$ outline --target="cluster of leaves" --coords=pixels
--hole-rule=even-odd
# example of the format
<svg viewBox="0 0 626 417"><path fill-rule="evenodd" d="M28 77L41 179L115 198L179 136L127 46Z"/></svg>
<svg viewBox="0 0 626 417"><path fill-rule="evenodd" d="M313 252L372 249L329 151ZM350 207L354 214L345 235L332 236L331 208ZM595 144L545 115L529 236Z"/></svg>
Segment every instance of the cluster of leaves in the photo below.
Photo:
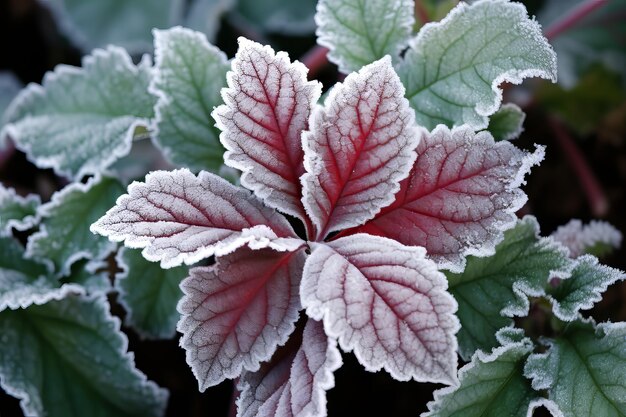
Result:
<svg viewBox="0 0 626 417"><path fill-rule="evenodd" d="M334 386L333 372L342 365L340 350L353 353L367 371L386 370L394 379L440 382L450 386L437 391L426 415L530 415L539 405L563 416L619 415L626 413L626 331L623 323L597 323L582 316L624 272L599 264L596 257L621 244L621 235L608 224L571 222L549 237L541 237L536 219L514 215L528 200L521 188L526 174L544 158L542 145L528 153L508 142L519 135L525 114L513 103L502 104L501 82L517 84L529 76L556 80L556 55L523 5L505 0L479 0L470 5L430 4L418 14L411 0L320 0L315 17L319 42L346 77L321 99L322 84L307 80L307 68L284 53L243 38L232 62L201 33L180 27L154 31L154 64L147 54L136 65L125 49L112 46L92 52L79 68L61 66L18 94L4 115L0 142L9 139L35 164L71 181L43 205L39 196L20 197L12 188L0 187L0 335L0 386L19 399L26 415L163 415L168 395L136 369L118 318L112 316L106 294L114 291L127 312L125 323L146 338L173 338L177 329L200 390L237 377L239 416L326 416L326 391ZM54 7L83 32L86 47L118 40L132 49L145 33L115 33L87 24L93 12L107 14L106 10L81 8L82 2L65 1ZM173 14L165 7L145 16L148 27L183 22L181 5L172 0ZM531 306L551 319L551 333L540 339L523 319L532 316ZM149 139L166 160L138 160L134 152ZM218 7L214 1L189 2L188 19L197 15L192 8ZM424 25L425 17L451 10L442 21ZM243 1L237 6L244 16L258 5ZM142 2L122 2L126 8L142 8ZM457 353L468 363L457 372ZM165 172L163 166L183 167Z"/></svg>

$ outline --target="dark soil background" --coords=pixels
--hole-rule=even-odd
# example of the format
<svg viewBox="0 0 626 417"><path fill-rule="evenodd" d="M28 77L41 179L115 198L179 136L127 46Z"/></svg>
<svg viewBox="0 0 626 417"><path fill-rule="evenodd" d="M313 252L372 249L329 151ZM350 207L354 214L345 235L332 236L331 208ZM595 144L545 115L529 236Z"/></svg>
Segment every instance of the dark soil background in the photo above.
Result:
<svg viewBox="0 0 626 417"><path fill-rule="evenodd" d="M534 168L525 188L530 200L521 212L535 215L542 227L543 234L548 234L572 218L579 218L586 222L593 218L601 218L610 222L620 230L626 233L626 100L619 108L606 116L601 125L590 134L583 137L572 134L574 141L596 178L609 204L605 211L594 212L569 158L557 140L548 120L553 116L537 105L526 106L527 118L524 132L516 145L530 150L535 142L547 145L547 158L540 167ZM80 65L81 54L58 31L50 14L33 0L0 0L0 69L13 71L23 83L40 82L45 72L60 63ZM369 373L364 371L352 354L343 354L344 365L336 374L336 387L328 393L328 416L380 415L397 417L415 416L424 411L436 385L395 381L385 373ZM151 379L170 390L171 396L167 415L185 417L227 416L232 395L232 384L228 382L200 393L177 340L163 341L142 341L129 329L125 329L138 367ZM6 185L16 188L20 193L40 193L44 201L65 183L50 171L38 170L18 151L0 165L0 180ZM626 281L610 287L604 298L589 314L601 321L626 321ZM300 57L315 44L315 37L300 38L270 37L270 41L276 49L286 49L293 58ZM239 32L225 21L217 39L218 46L233 57ZM22 416L18 401L0 391L0 417ZM626 251L624 247L602 261L607 264L626 271ZM337 78L336 67L329 65L318 76L328 88ZM123 316L123 310L114 303L114 313ZM538 82L528 81L524 85L532 90Z"/></svg>

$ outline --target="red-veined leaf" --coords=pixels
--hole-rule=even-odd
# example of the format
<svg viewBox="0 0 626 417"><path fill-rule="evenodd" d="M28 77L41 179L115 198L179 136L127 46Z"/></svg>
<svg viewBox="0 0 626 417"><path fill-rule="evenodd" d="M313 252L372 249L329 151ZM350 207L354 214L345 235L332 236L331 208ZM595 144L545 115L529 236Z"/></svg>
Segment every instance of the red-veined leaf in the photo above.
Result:
<svg viewBox="0 0 626 417"><path fill-rule="evenodd" d="M326 417L326 391L334 386L333 372L341 366L342 362L340 353L336 345L336 341L327 337L321 322L309 318L300 336L293 335L285 346L279 349L271 361L262 365L259 371L253 373L245 372L241 376L239 386L241 392L238 402L238 417Z"/></svg>
<svg viewBox="0 0 626 417"><path fill-rule="evenodd" d="M444 126L439 126L430 134L425 136L417 148L418 157L408 178L401 183L400 191L396 194L394 203L384 209L373 219L362 226L345 233L366 233L391 238L407 245L425 247L429 257L437 262L440 268L446 268L458 273L463 270L466 255L484 256L494 253L494 247L502 238L502 232L516 223L515 213L527 200L525 193L518 188L524 183L524 175L543 159L543 148L539 147L533 154L525 153L506 141L496 143L488 132L475 133L472 129L465 127L450 130Z"/></svg>
<svg viewBox="0 0 626 417"><path fill-rule="evenodd" d="M225 163L230 166L242 170L241 184L253 191L268 205L307 221L301 199L301 189L300 176L304 173L301 134L308 126L309 113L321 94L321 85L317 82L307 82L307 68L299 62L291 63L285 52L274 53L271 47L262 45L239 37L239 48L227 78L229 88L222 89L222 96L226 104L219 107L212 113L221 131L220 140L227 150L224 156Z"/></svg>
<svg viewBox="0 0 626 417"><path fill-rule="evenodd" d="M268 249L253 250L247 247L243 247L230 254L219 258L213 267L197 267L190 270L190 276L180 284L185 295L177 307L182 316L177 329L184 334L180 343L186 350L187 361L198 381L201 392L225 379L238 377L243 370L257 371L261 362L270 359L278 346L284 344L288 337L293 331L300 307L298 291L305 257L304 250L279 252Z"/></svg>
<svg viewBox="0 0 626 417"><path fill-rule="evenodd" d="M185 168L169 172L157 171L147 174L145 183L135 182L129 186L128 193L118 199L116 205L91 226L91 231L104 235L115 241L125 241L126 246L133 248L145 248L143 254L146 259L153 261L161 261L161 266L165 268L176 266L183 262L190 264L207 257L229 253L242 245L270 246L278 250L290 250L301 245L285 218L264 205L250 193L229 183L217 176L203 171L197 177Z"/></svg>
<svg viewBox="0 0 626 417"><path fill-rule="evenodd" d="M372 218L380 209L393 201L393 195L399 188L399 182L408 174L415 159L415 150L421 133L415 122L414 113L404 95L404 87L392 67L390 59L386 57L362 68L359 72L349 75L343 84L337 84L328 97L324 108L318 107L313 113L310 131L303 134L303 142L305 157L304 164L307 171L302 178L304 206L317 228L318 239L322 239L330 232L359 225Z"/></svg>
<svg viewBox="0 0 626 417"><path fill-rule="evenodd" d="M457 359L455 334L459 327L458 321L454 314L458 305L448 292L446 279L433 262L425 258L425 249L417 247L408 247L389 239L363 234L341 238L329 243L312 243L313 251L305 264L301 287L301 301L310 317L324 320L326 332L330 337L337 338L343 350L354 350L360 362L367 370L374 371L384 368L396 379L451 383L455 381Z"/></svg>

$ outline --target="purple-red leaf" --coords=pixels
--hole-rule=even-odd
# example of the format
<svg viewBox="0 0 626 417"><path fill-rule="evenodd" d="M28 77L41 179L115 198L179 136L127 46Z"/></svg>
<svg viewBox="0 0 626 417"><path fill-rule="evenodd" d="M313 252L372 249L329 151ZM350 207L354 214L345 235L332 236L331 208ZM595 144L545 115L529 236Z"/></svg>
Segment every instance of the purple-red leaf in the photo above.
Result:
<svg viewBox="0 0 626 417"><path fill-rule="evenodd" d="M415 150L421 133L415 122L414 112L404 97L405 89L392 67L390 59L386 57L362 68L359 72L349 75L343 84L337 84L328 97L324 108L318 107L313 113L310 130L304 133L303 138L305 157L304 164L307 171L302 178L304 206L317 228L318 239L322 239L330 232L359 225L372 218L380 209L393 201L393 195L399 188L399 182L408 174L415 159Z"/></svg>
<svg viewBox="0 0 626 417"><path fill-rule="evenodd" d="M190 270L190 276L180 284L185 295L177 307L182 316L177 328L183 335L180 344L186 350L187 360L198 381L201 392L225 379L238 377L244 369L250 371L258 371L260 362L270 359L278 346L284 344L294 329L300 307L298 291L305 257L304 249L294 251L279 252L268 249L253 250L247 247L243 247L230 254L219 258L213 267L197 267Z"/></svg>
<svg viewBox="0 0 626 417"><path fill-rule="evenodd" d="M305 263L301 287L301 301L310 317L324 320L326 332L330 337L337 338L343 350L354 350L357 357L367 370L374 371L384 368L396 379L451 383L455 381L457 359L455 334L459 327L458 321L454 314L458 305L448 292L446 279L433 262L426 259L424 248L404 246L392 240L363 234L341 238L329 243L313 243L313 252Z"/></svg>
<svg viewBox="0 0 626 417"><path fill-rule="evenodd" d="M191 264L209 256L226 254L246 244L257 247L271 247L277 250L291 250L300 245L299 239L292 239L296 236L285 218L266 206L250 193L210 173L201 172L197 177L184 168L170 172L158 171L147 174L145 183L135 182L129 186L128 193L118 199L116 205L91 226L91 231L104 235L115 241L125 241L126 246L133 248L145 248L143 254L146 259L153 261L161 261L161 266L165 268L176 266L183 262Z"/></svg>
<svg viewBox="0 0 626 417"><path fill-rule="evenodd" d="M382 210L375 218L363 225L345 233L365 233L387 237L411 246L425 247L429 257L437 262L440 268L446 268L456 272L463 271L466 255L484 256L493 253L495 245L502 239L502 232L512 226L516 220L515 212L526 202L526 195L519 188L524 182L524 175L543 159L543 148L539 147L533 154L525 153L506 141L496 143L488 132L475 133L472 129L465 127L450 130L444 126L438 126L432 133L424 136L417 149L418 157L409 176L401 184L400 191L396 194L394 203Z"/></svg>
<svg viewBox="0 0 626 417"><path fill-rule="evenodd" d="M238 417L326 417L326 391L334 386L333 372L342 365L340 353L336 346L336 341L327 337L321 322L309 319L297 342L295 334L284 347L278 350L271 362L262 365L260 370L254 373L244 372L240 379L239 388L241 392L238 402Z"/></svg>
<svg viewBox="0 0 626 417"><path fill-rule="evenodd" d="M309 115L321 92L321 85L317 82L307 82L307 68L299 62L291 63L287 54L283 52L276 53L270 48L240 37L238 53L232 63L232 70L228 75L228 87L221 91L225 103L212 113L221 131L220 140L227 150L224 156L225 163L230 166L242 170L241 184L253 191L268 205L306 221L306 215L302 205L300 176L304 173L301 134L308 126Z"/></svg>

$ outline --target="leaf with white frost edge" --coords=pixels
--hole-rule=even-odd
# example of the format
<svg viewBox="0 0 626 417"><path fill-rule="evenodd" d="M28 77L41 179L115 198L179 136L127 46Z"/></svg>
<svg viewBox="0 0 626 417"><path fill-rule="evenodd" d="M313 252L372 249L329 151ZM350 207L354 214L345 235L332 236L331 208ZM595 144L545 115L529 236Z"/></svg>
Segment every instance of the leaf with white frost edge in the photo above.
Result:
<svg viewBox="0 0 626 417"><path fill-rule="evenodd" d="M38 211L41 221L40 231L28 237L26 256L30 258L41 260L49 265L58 276L69 274L71 265L78 260L84 258L97 260L102 259L115 250L116 245L101 236L95 236L89 231L90 225L104 214L124 191L123 185L113 178L105 177L93 177L86 184L78 183L72 183L53 195L51 201L41 206Z"/></svg>
<svg viewBox="0 0 626 417"><path fill-rule="evenodd" d="M566 249L550 239L539 237L539 225L534 217L528 216L518 222L516 226L504 233L504 240L496 246L495 254L489 257L469 257L463 273L446 273L449 283L449 290L460 305L457 314L461 322L461 329L458 334L459 352L463 358L468 359L478 348L487 351L498 344L495 335L497 330L512 323L510 317L527 315L529 307L528 296L540 296L545 294L545 288L550 278L555 277L566 278L575 264L570 260Z"/></svg>
<svg viewBox="0 0 626 417"><path fill-rule="evenodd" d="M4 114L13 99L19 92L22 88L22 84L12 72L0 70L0 130L5 122ZM4 145L4 139L0 136L0 149L2 149Z"/></svg>
<svg viewBox="0 0 626 417"><path fill-rule="evenodd" d="M20 231L24 231L35 226L38 222L37 209L41 204L41 198L37 195L33 194L23 197L17 194L13 188L5 188L0 182L0 236L7 236L11 234L11 229L14 228Z"/></svg>
<svg viewBox="0 0 626 417"><path fill-rule="evenodd" d="M323 321L328 337L337 338L343 351L353 351L366 370L375 372L383 368L396 379L452 383L456 381L457 345L455 334L460 325L454 314L457 308L456 300L446 291L448 282L433 262L425 258L426 251L422 248L404 246L393 240L362 234L342 238L326 243L311 243L312 252L305 264L300 294L303 306L310 317Z"/></svg>
<svg viewBox="0 0 626 417"><path fill-rule="evenodd" d="M490 132L496 141L505 140L512 140L518 138L523 131L523 125L526 115L516 104L510 103L506 103L489 118L489 123L486 129Z"/></svg>
<svg viewBox="0 0 626 417"><path fill-rule="evenodd" d="M163 269L156 263L145 260L140 251L126 248L122 248L116 257L117 263L121 270L115 277L115 287L119 294L118 301L126 310L125 325L134 328L142 338L153 339L168 339L174 337L177 323L180 317L176 307L183 294L179 286L181 282L188 274L188 269L185 265L169 269Z"/></svg>
<svg viewBox="0 0 626 417"><path fill-rule="evenodd" d="M244 371L258 371L261 362L269 360L278 346L283 345L294 329L300 307L298 294L305 254L303 247L292 251L279 252L268 249L253 250L247 247L243 247L230 254L217 258L215 266L191 268L189 277L180 284L184 294L178 305L178 310L182 316L177 329L183 334L180 344L186 351L186 359L198 381L200 392L229 378L236 378Z"/></svg>
<svg viewBox="0 0 626 417"><path fill-rule="evenodd" d="M112 286L109 275L109 271L110 267L107 259L99 260L91 260L83 259L73 264L71 268L71 273L67 276L61 278L59 282L70 284L76 284L89 294L107 294L112 290Z"/></svg>
<svg viewBox="0 0 626 417"><path fill-rule="evenodd" d="M527 200L526 194L518 187L525 183L524 176L544 158L544 148L538 146L534 153L525 153L506 141L496 143L488 132L475 133L472 129L466 126L450 130L444 126L438 126L432 133L423 135L417 149L418 157L408 177L402 181L392 204L382 209L374 218L363 225L343 233L365 233L387 237L409 246L421 246L426 248L428 255L441 268L456 272L463 271L466 256L471 255L482 257L493 254L495 245L501 240L503 231L513 226L517 219L515 212L522 207Z"/></svg>
<svg viewBox="0 0 626 417"><path fill-rule="evenodd" d="M68 296L61 300L50 301L44 305L0 312L0 332L3 347L0 351L0 384L7 393L20 399L23 412L27 416L102 417L118 416L127 417L162 416L167 402L167 391L159 388L135 368L132 353L127 352L128 340L120 330L120 321L109 313L109 306L105 297Z"/></svg>
<svg viewBox="0 0 626 417"><path fill-rule="evenodd" d="M308 221L301 199L302 193L301 176L304 172L301 133L309 127L309 116L321 93L321 83L307 81L307 68L299 62L291 62L285 52L276 52L271 48L239 37L239 48L232 64L232 70L228 74L228 87L222 90L222 96L225 104L215 109L212 114L217 122L216 126L221 130L220 139L227 151L224 155L225 164L242 171L241 184L252 191L269 206L296 217L304 221Z"/></svg>
<svg viewBox="0 0 626 417"><path fill-rule="evenodd" d="M539 393L533 390L530 382L524 375L524 363L528 355L533 349L533 344L529 338L524 337L520 340L508 340L500 346L492 350L489 354L479 351L474 354L470 362L459 370L459 385L438 390L434 392L434 400L428 404L429 412L422 414L421 417L498 417L506 415L512 417L529 417L539 398ZM504 328L503 332L510 332L515 329Z"/></svg>
<svg viewBox="0 0 626 417"><path fill-rule="evenodd" d="M135 130L141 126L147 126L152 115L155 99L147 90L152 71L150 60L146 57L136 67L127 52L120 48L111 46L104 50L97 50L82 60L83 68L61 65L45 75L42 85L31 84L18 95L7 111L6 116L8 123L0 133L0 137L10 136L18 148L26 153L29 159L41 168L53 168L57 174L79 179L85 175L101 173L111 164L129 152Z"/></svg>
<svg viewBox="0 0 626 417"><path fill-rule="evenodd" d="M520 3L511 3L506 0L482 0L469 5L462 2L457 6L440 22L426 24L411 42L402 62L396 68L407 90L406 96L415 110L417 122L430 130L440 123L451 127L467 124L476 130L487 128L488 117L498 109L502 100L502 90L498 87L503 81L518 84L526 77L539 77L556 81L556 58L554 52L542 34L540 26L535 21L528 18L525 7Z"/></svg>
<svg viewBox="0 0 626 417"><path fill-rule="evenodd" d="M128 188L128 193L118 198L116 205L95 223L91 225L91 231L108 237L114 241L124 241L126 246L132 248L145 248L142 253L148 261L161 261L162 268L170 268L185 263L189 265L214 255L224 255L246 244L258 247L271 247L277 250L290 250L300 244L287 220L273 210L263 205L261 201L247 191L231 184L216 175L202 171L196 176L185 168L173 171L153 171L146 176L145 183L133 182Z"/></svg>
<svg viewBox="0 0 626 417"><path fill-rule="evenodd" d="M414 116L404 95L404 88L392 67L388 56L347 76L344 82L335 86L326 100L324 107L317 107L311 116L310 131L303 133L304 165L306 172L302 177L304 207L317 229L318 239L323 239L327 234L344 228L357 226L370 219L391 202L400 187L400 181L406 178L416 158L415 149L420 139L426 132L415 124Z"/></svg>
<svg viewBox="0 0 626 417"><path fill-rule="evenodd" d="M565 225L558 227L556 231L552 233L551 237L568 248L572 257L577 257L586 253L598 256L602 256L620 247L622 242L622 233L609 223L604 221L593 220L588 224L583 224L581 220L577 219L573 219Z"/></svg>
<svg viewBox="0 0 626 417"><path fill-rule="evenodd" d="M214 126L214 122L210 114L214 107L222 103L220 89L226 85L225 78L229 65L224 53L209 43L202 33L179 27L154 31L155 57L155 73L149 88L150 92L158 97L155 110L156 116L152 127L154 143L172 163L197 171L206 169L217 173L223 164L223 149L218 139L219 132Z"/></svg>
<svg viewBox="0 0 626 417"><path fill-rule="evenodd" d="M342 359L335 340L326 336L321 322L308 319L304 328L296 335L292 335L286 345L280 348L269 362L262 364L258 372L244 372L239 380L238 388L241 393L237 401L237 417L272 417L276 416L291 417L307 416L312 417L326 417L326 391L334 387L334 379L333 372L342 365Z"/></svg>
<svg viewBox="0 0 626 417"><path fill-rule="evenodd" d="M396 61L401 51L407 44L415 21L413 0L321 0L318 4L315 19L318 27L316 32L319 44L329 48L328 59L339 66L340 71L347 74L358 70L363 66L389 55Z"/></svg>
<svg viewBox="0 0 626 417"><path fill-rule="evenodd" d="M591 309L597 301L601 301L603 292L612 284L618 281L626 279L626 275L623 271L606 266L598 263L598 259L590 255L584 255L576 259L576 265L572 271L570 277L559 282L556 287L549 287L547 291L550 300L552 301L554 314L560 319L566 321L571 321L576 320L579 316L579 311Z"/></svg>
<svg viewBox="0 0 626 417"><path fill-rule="evenodd" d="M537 390L547 390L549 399L557 405L564 417L580 417L619 416L626 415L626 323L603 323L596 326L594 322L590 320L570 322L562 333L555 339L544 340L549 349L544 353L530 355L525 368L525 376L532 379L532 387Z"/></svg>

